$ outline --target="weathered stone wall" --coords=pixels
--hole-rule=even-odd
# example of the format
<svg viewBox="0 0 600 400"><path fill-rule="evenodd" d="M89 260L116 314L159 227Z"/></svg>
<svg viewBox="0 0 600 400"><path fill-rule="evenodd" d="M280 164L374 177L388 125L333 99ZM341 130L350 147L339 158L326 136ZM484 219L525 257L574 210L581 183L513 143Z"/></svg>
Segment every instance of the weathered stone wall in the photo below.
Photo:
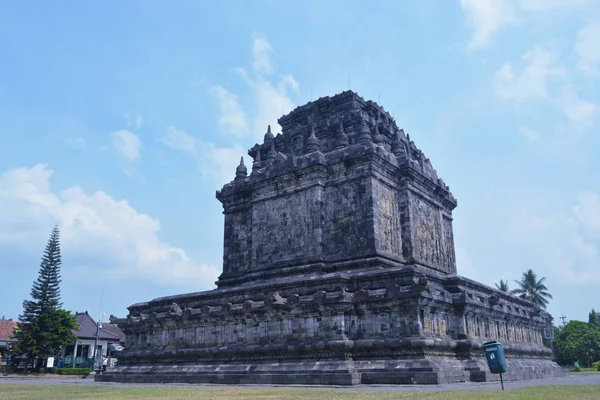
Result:
<svg viewBox="0 0 600 400"><path fill-rule="evenodd" d="M298 266L321 262L328 263L378 256L401 263L415 263L449 274L456 273L451 215L456 202L427 159L379 106L363 100L351 93L345 93L334 100L325 99L300 108L281 120L285 132L276 136L267 131L264 143L251 149L249 153L254 159L251 175L244 172L216 195L223 204L225 216L224 270L219 285L240 284L244 274L286 266ZM323 268L338 268L331 263Z"/></svg>
<svg viewBox="0 0 600 400"><path fill-rule="evenodd" d="M400 202L398 188L390 185L376 178L372 178L372 182L373 214L375 218L374 225L377 253L392 258L402 261L403 257L402 231L400 213Z"/></svg>
<svg viewBox="0 0 600 400"><path fill-rule="evenodd" d="M441 210L441 215L442 223L441 227L442 231L441 235L442 237L442 243L443 259L446 273L447 272L450 274L456 274L457 272L455 253L454 238L453 234L452 219L451 215Z"/></svg>
<svg viewBox="0 0 600 400"><path fill-rule="evenodd" d="M314 262L320 259L323 240L322 230L323 200L323 187L317 186L291 194L273 197L260 201L254 202L252 206L252 266L275 266L282 263Z"/></svg>
<svg viewBox="0 0 600 400"><path fill-rule="evenodd" d="M550 316L526 301L455 275L456 267L451 214L457 202L430 162L382 108L349 91L302 106L280 119L284 134L265 133L264 142L251 148L252 172L241 162L232 181L216 193L225 211L223 272L215 290L163 298L130 306L128 318L116 321L126 334L126 351L120 354L117 368L95 379L130 382L292 383L297 384L434 383L495 380L487 371L481 347L485 341L502 340L509 362L507 380L562 375L566 372L550 361L551 351L542 345L542 333Z"/></svg>
<svg viewBox="0 0 600 400"><path fill-rule="evenodd" d="M440 270L445 271L440 242L441 234L440 218L439 211L428 201L413 195L409 195L409 202L411 225L411 229L413 244L413 257L416 262L431 266Z"/></svg>
<svg viewBox="0 0 600 400"><path fill-rule="evenodd" d="M518 349L520 345L539 347L543 353L542 336L546 315L524 301L457 277L448 284L441 278L434 277L424 278L410 271L396 268L395 272L379 277L367 276L363 282L331 282L316 278L304 284L298 283L276 290L272 288L262 293L249 288L242 293L205 292L211 296L193 295L183 297L158 299L149 304L132 307L129 319L121 322L127 327L126 347L131 350L142 350L146 348L208 348L216 346L255 345L280 345L342 339L352 340L399 340L416 336L455 340L466 339L486 341L502 339L506 346Z"/></svg>
<svg viewBox="0 0 600 400"><path fill-rule="evenodd" d="M351 258L366 255L372 252L369 243L369 233L370 227L366 216L369 191L366 180L362 179L349 181L327 187L325 193L324 238L324 253L329 261Z"/></svg>
<svg viewBox="0 0 600 400"><path fill-rule="evenodd" d="M224 247L223 271L239 273L246 271L251 267L252 255L252 225L251 210L248 206L225 214Z"/></svg>

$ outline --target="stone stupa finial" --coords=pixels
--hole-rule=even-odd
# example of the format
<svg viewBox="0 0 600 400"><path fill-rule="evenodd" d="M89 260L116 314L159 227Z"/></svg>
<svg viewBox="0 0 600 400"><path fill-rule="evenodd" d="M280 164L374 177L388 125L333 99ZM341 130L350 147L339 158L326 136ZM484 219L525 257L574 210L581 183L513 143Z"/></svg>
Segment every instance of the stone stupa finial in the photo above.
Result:
<svg viewBox="0 0 600 400"><path fill-rule="evenodd" d="M254 171L255 170L260 169L262 165L261 156L261 152L260 148L258 148L255 155L252 167Z"/></svg>
<svg viewBox="0 0 600 400"><path fill-rule="evenodd" d="M311 127L311 132L308 138L307 137L306 147L307 153L311 153L320 150L320 144L319 140L316 136L314 126L313 124Z"/></svg>
<svg viewBox="0 0 600 400"><path fill-rule="evenodd" d="M265 156L265 160L273 160L276 158L276 154L274 142L273 140L270 140L270 146L269 150L266 154ZM270 133L270 132L271 131L267 132Z"/></svg>
<svg viewBox="0 0 600 400"><path fill-rule="evenodd" d="M365 120L363 118L362 122L357 139L357 142L360 144L367 145L371 143L372 143L372 138L370 130Z"/></svg>
<svg viewBox="0 0 600 400"><path fill-rule="evenodd" d="M272 132L271 131L271 127L269 124L268 127L267 131L264 136L264 142L271 141L274 139L274 136Z"/></svg>
<svg viewBox="0 0 600 400"><path fill-rule="evenodd" d="M347 136L344 130L342 121L340 120L336 133L335 140L335 148L338 149L346 147L349 145L349 141Z"/></svg>
<svg viewBox="0 0 600 400"><path fill-rule="evenodd" d="M373 141L376 145L381 146L385 145L384 144L384 139L379 130L379 126L377 122L375 125L375 132L373 137Z"/></svg>
<svg viewBox="0 0 600 400"><path fill-rule="evenodd" d="M406 159L406 150L404 144L401 140L400 138L401 134L399 130L395 135L391 148L392 153L396 156L398 162L404 162Z"/></svg>
<svg viewBox="0 0 600 400"><path fill-rule="evenodd" d="M245 158L241 157L240 162L241 163L237 166L236 171L235 179L237 180L242 179L247 177L247 169L245 165L244 164L244 159Z"/></svg>

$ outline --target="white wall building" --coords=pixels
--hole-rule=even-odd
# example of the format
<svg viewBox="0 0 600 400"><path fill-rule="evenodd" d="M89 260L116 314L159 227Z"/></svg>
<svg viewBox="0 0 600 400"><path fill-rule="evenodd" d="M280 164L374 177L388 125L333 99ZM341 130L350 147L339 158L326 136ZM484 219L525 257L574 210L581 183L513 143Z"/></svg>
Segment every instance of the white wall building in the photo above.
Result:
<svg viewBox="0 0 600 400"><path fill-rule="evenodd" d="M94 347L96 344L96 357L97 365L102 356L111 356L111 345L120 344L122 345L124 341L124 334L117 325L102 322L96 323L87 312L76 313L75 318L79 324L79 329L73 331L77 339L74 344L66 347L62 355L62 367L69 367L89 366L94 355Z"/></svg>

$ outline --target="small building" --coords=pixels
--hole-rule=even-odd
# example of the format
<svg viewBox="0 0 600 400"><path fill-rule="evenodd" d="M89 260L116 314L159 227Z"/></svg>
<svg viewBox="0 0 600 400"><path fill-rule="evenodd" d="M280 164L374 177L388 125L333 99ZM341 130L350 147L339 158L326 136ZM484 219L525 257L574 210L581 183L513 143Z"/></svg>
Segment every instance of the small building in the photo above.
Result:
<svg viewBox="0 0 600 400"><path fill-rule="evenodd" d="M69 367L89 365L94 355L94 345L97 344L96 359L101 359L102 356L111 356L111 349L117 345L121 346L124 342L125 335L117 325L103 322L96 322L87 312L75 312L75 318L79 325L79 330L72 330L77 339L74 344L65 347L63 354L63 365Z"/></svg>
<svg viewBox="0 0 600 400"><path fill-rule="evenodd" d="M12 343L16 339L12 339L13 333L17 326L18 322L14 321L11 319L0 319L0 356L2 360L2 365L4 365L5 360L7 353Z"/></svg>

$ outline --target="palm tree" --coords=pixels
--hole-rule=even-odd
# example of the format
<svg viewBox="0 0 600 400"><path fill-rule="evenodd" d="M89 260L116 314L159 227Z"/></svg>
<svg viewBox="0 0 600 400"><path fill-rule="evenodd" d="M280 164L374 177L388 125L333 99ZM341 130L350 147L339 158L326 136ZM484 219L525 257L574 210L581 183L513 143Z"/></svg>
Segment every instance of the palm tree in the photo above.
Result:
<svg viewBox="0 0 600 400"><path fill-rule="evenodd" d="M515 281L520 287L511 291L511 293L516 295L531 302L538 307L545 309L549 302L548 299L552 299L552 295L548 292L548 288L544 285L545 277L538 280L536 274L530 269L524 273L520 281Z"/></svg>
<svg viewBox="0 0 600 400"><path fill-rule="evenodd" d="M501 281L499 283L495 283L496 288L504 292L509 292L508 281L499 280Z"/></svg>

